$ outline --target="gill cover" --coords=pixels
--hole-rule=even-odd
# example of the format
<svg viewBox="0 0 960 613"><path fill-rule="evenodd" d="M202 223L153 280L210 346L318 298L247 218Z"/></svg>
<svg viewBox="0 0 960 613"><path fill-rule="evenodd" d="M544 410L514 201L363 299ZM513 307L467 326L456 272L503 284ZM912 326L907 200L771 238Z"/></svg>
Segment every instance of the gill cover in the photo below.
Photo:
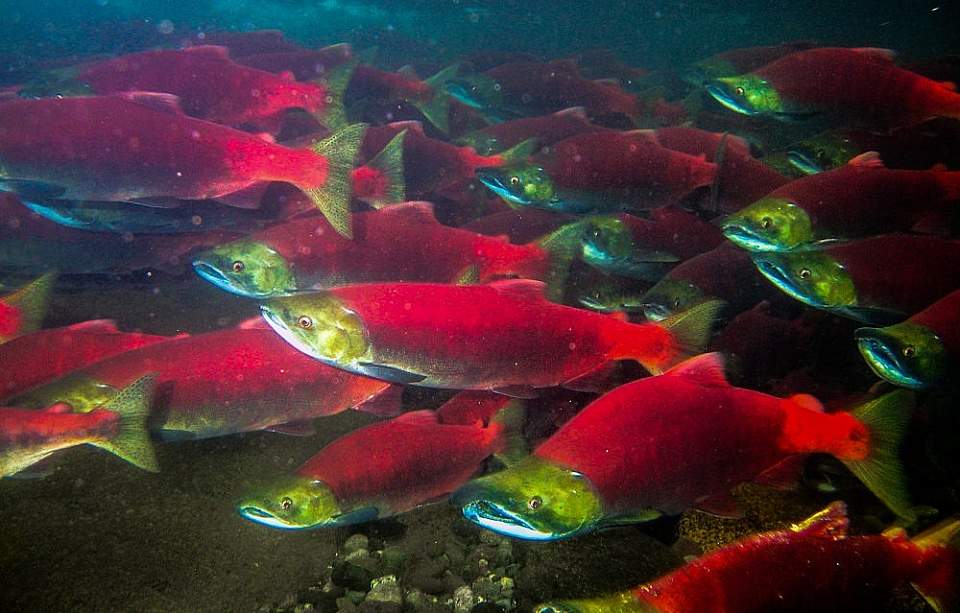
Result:
<svg viewBox="0 0 960 613"><path fill-rule="evenodd" d="M949 355L940 337L928 327L910 322L904 322L883 328L875 328L867 327L856 330L855 335L859 350L867 363L878 376L898 386L916 390L926 389L943 380L948 370Z"/></svg>
<svg viewBox="0 0 960 613"><path fill-rule="evenodd" d="M750 251L788 251L808 245L816 240L809 215L797 205L781 198L765 197L730 216L722 223L722 229L725 236L740 247Z"/></svg>
<svg viewBox="0 0 960 613"><path fill-rule="evenodd" d="M506 470L471 481L452 496L453 503L461 507L464 517L482 527L513 538L541 541L550 541L567 538L593 530L603 518L602 500L588 478L580 473L560 466L535 456L529 456Z"/></svg>
<svg viewBox="0 0 960 613"><path fill-rule="evenodd" d="M193 262L194 269L199 276L226 291L239 295L252 298L265 298L293 292L297 289L295 276L285 258L263 242L242 239L228 243L202 253Z"/></svg>
<svg viewBox="0 0 960 613"><path fill-rule="evenodd" d="M286 341L302 352L325 363L349 369L368 355L370 347L363 323L359 317L328 292L317 292L270 299L261 305L261 313L270 326Z"/></svg>

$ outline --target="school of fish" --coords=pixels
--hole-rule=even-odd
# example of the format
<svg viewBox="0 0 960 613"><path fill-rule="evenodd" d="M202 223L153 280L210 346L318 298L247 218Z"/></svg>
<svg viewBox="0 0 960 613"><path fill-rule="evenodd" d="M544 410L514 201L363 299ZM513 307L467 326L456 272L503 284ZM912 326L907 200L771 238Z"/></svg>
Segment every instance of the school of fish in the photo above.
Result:
<svg viewBox="0 0 960 613"><path fill-rule="evenodd" d="M537 612L739 613L785 611L877 611L894 589L913 586L937 612L960 608L960 509L913 486L905 448L937 427L929 404L956 401L960 363L960 93L940 75L927 76L886 49L824 47L805 42L732 50L671 71L646 71L600 50L562 58L480 52L437 66L384 66L344 42L315 50L253 31L59 66L0 92L0 477L43 477L70 447L94 445L145 471L163 470L154 446L256 431L309 436L331 415L356 408L379 419L328 443L287 476L231 502L240 517L268 528L313 530L368 522L445 500L478 526L512 538L548 542L694 511L738 518L737 485L754 482L777 488L807 487L818 457L859 481L852 489L821 487L830 505L804 522L723 546L662 577L616 594L543 603ZM261 314L234 326L164 337L98 319L45 328L46 308L58 291L90 279L120 284L146 270L216 289L224 303L254 304ZM882 534L849 531L844 495L853 492L893 527ZM555 415L542 394L552 388L592 395L572 417ZM435 389L441 406L411 406L402 395L409 385ZM525 428L533 411L545 413L546 433ZM940 484L958 494L959 474Z"/></svg>

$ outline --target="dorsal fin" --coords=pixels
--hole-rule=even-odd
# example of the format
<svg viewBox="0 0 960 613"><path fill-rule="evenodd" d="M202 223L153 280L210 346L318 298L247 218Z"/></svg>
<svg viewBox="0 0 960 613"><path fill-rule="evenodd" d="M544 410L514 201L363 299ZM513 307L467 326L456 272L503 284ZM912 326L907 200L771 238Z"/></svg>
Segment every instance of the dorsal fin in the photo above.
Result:
<svg viewBox="0 0 960 613"><path fill-rule="evenodd" d="M875 151L868 151L856 156L848 161L847 165L851 167L862 168L885 168L883 162L879 153Z"/></svg>
<svg viewBox="0 0 960 613"><path fill-rule="evenodd" d="M353 57L353 53L352 44L345 42L327 45L317 51L326 54L331 52L339 54L343 59L348 59Z"/></svg>
<svg viewBox="0 0 960 613"><path fill-rule="evenodd" d="M791 530L795 532L813 536L818 536L838 540L846 538L849 524L846 504L840 500L832 503L824 509L798 524L791 526Z"/></svg>
<svg viewBox="0 0 960 613"><path fill-rule="evenodd" d="M435 217L432 203L424 201L410 201L401 203L389 205L384 207L373 214L384 217L395 219L397 223L414 223L434 225L440 224Z"/></svg>
<svg viewBox="0 0 960 613"><path fill-rule="evenodd" d="M180 105L180 100L178 96L172 94L159 92L133 91L116 94L121 98L129 102L137 104L161 112L177 115L183 115L184 113Z"/></svg>
<svg viewBox="0 0 960 613"><path fill-rule="evenodd" d="M65 329L73 331L97 332L108 333L115 333L119 332L115 321L108 319L99 319L97 320L90 320L66 326Z"/></svg>
<svg viewBox="0 0 960 613"><path fill-rule="evenodd" d="M397 73L404 76L415 80L419 80L419 76L411 64L406 64L397 69Z"/></svg>
<svg viewBox="0 0 960 613"><path fill-rule="evenodd" d="M71 413L73 410L72 406L68 403L64 402L59 402L42 409L44 413L54 414L58 414Z"/></svg>
<svg viewBox="0 0 960 613"><path fill-rule="evenodd" d="M491 282L489 286L501 292L511 294L520 297L535 300L543 300L547 286L544 282L530 279L510 279Z"/></svg>
<svg viewBox="0 0 960 613"><path fill-rule="evenodd" d="M387 124L387 126L398 131L406 130L417 133L422 136L424 133L422 123L416 120L407 120L405 121L398 121Z"/></svg>
<svg viewBox="0 0 960 613"><path fill-rule="evenodd" d="M217 45L195 45L193 46L186 47L181 51L189 53L207 56L213 58L226 60L230 59L228 47Z"/></svg>
<svg viewBox="0 0 960 613"><path fill-rule="evenodd" d="M658 145L660 144L655 129L635 129L624 132L624 135L650 142Z"/></svg>
<svg viewBox="0 0 960 613"><path fill-rule="evenodd" d="M404 413L393 419L394 423L417 424L421 425L430 424L438 424L439 422L436 412L432 410L417 410Z"/></svg>
<svg viewBox="0 0 960 613"><path fill-rule="evenodd" d="M585 107L581 106L571 107L555 112L554 115L558 117L567 117L574 118L585 121L589 121Z"/></svg>
<svg viewBox="0 0 960 613"><path fill-rule="evenodd" d="M868 47L862 47L860 48L853 48L852 50L878 60L890 62L894 62L897 53L894 50L886 48Z"/></svg>
<svg viewBox="0 0 960 613"><path fill-rule="evenodd" d="M714 387L731 387L725 375L725 360L722 354L718 352L712 352L693 357L675 366L664 373L664 375L681 376L693 379L700 385Z"/></svg>
<svg viewBox="0 0 960 613"><path fill-rule="evenodd" d="M812 411L824 413L825 409L822 403L815 397L809 394L802 393L790 396L786 400L792 404Z"/></svg>

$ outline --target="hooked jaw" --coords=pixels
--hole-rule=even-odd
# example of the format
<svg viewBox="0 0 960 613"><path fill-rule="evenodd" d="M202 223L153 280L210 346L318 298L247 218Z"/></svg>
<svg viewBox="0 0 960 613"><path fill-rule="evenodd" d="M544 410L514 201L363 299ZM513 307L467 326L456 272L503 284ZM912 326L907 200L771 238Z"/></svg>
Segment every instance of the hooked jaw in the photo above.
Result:
<svg viewBox="0 0 960 613"><path fill-rule="evenodd" d="M777 247L766 238L755 232L748 225L732 219L723 223L721 227L725 237L738 246L749 251L758 252L778 251Z"/></svg>
<svg viewBox="0 0 960 613"><path fill-rule="evenodd" d="M808 155L806 151L799 149L791 149L787 154L787 158L791 165L807 175L817 174L825 171L822 165L813 157Z"/></svg>
<svg viewBox="0 0 960 613"><path fill-rule="evenodd" d="M876 375L898 386L916 390L924 390L933 386L944 377L947 369L946 350L939 336L927 327L909 322L904 322L884 328L865 327L857 329L854 334L859 349L864 359Z"/></svg>
<svg viewBox="0 0 960 613"><path fill-rule="evenodd" d="M521 193L519 193L511 189L506 180L504 173L497 168L480 168L475 171L476 176L481 183L497 195L511 203L519 205L529 205L533 202Z"/></svg>

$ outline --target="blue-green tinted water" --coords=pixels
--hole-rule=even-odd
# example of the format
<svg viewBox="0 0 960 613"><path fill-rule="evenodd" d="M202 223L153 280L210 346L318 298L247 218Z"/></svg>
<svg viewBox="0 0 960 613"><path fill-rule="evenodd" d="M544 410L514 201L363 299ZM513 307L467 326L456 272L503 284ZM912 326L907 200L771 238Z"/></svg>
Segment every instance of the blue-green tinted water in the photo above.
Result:
<svg viewBox="0 0 960 613"><path fill-rule="evenodd" d="M0 608L12 611L677 611L932 611L924 596L950 603L960 570L954 549L960 467L956 444L960 259L955 207L960 195L960 105L955 6L935 3L715 2L326 2L211 0L188 2L0 2L0 576ZM847 504L850 531L781 533L784 551L718 548L802 521L837 500ZM898 525L912 538L938 526L938 541L887 548ZM691 580L623 593L684 567ZM705 351L717 353L666 376L650 377Z"/></svg>

